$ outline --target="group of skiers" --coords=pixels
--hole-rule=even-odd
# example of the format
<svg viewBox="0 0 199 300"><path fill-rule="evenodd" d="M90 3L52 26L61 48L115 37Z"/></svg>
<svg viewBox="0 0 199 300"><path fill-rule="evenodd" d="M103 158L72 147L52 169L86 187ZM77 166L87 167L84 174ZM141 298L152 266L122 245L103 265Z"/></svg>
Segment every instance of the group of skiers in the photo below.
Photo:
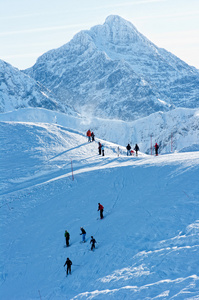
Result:
<svg viewBox="0 0 199 300"><path fill-rule="evenodd" d="M127 151L127 157L129 155L133 155L134 153L134 152L131 148L130 144L129 143L126 147ZM136 144L134 148L135 152L136 152L136 156L138 156L139 146Z"/></svg>
<svg viewBox="0 0 199 300"><path fill-rule="evenodd" d="M127 147L126 145L127 152L127 156L131 156L134 155L134 150L136 154L137 157L138 155L139 147L137 143L135 145L134 149L132 149L130 144L128 143ZM90 129L89 129L86 134L88 138L88 142L92 142L95 141L95 136L93 131L92 133ZM99 155L105 156L104 155L104 145L99 142L98 143L98 147ZM155 153L157 157L158 155L158 153L159 145L156 143L154 147L155 149ZM120 153L120 150L118 146L117 148L117 153L118 157Z"/></svg>
<svg viewBox="0 0 199 300"><path fill-rule="evenodd" d="M91 132L90 128L87 132L88 142L92 142L95 141L95 137L94 132Z"/></svg>
<svg viewBox="0 0 199 300"><path fill-rule="evenodd" d="M95 141L95 135L93 131L92 133L90 129L89 129L86 134L88 138L88 142L92 142ZM104 145L99 142L98 141L98 145L99 155L105 156L104 155Z"/></svg>
<svg viewBox="0 0 199 300"><path fill-rule="evenodd" d="M127 151L127 156L130 155L134 155L134 152L131 147L129 143L128 144L126 147ZM156 143L154 147L155 149L155 153L157 157L158 155L158 153L159 145ZM136 153L136 156L138 156L139 147L136 143L134 149Z"/></svg>
<svg viewBox="0 0 199 300"><path fill-rule="evenodd" d="M64 265L64 268L67 265L66 275L71 274L71 268L72 262L68 257ZM84 228L82 227L80 227L81 232L80 235L82 235L82 243L85 243L86 241L86 232ZM66 247L69 247L70 234L69 233L66 229L64 234L66 242ZM98 203L98 211L100 211L100 219L102 219L104 218L103 213L104 208L102 204ZM97 243L94 237L92 235L90 241L91 246L91 250L92 252L95 248L95 244Z"/></svg>

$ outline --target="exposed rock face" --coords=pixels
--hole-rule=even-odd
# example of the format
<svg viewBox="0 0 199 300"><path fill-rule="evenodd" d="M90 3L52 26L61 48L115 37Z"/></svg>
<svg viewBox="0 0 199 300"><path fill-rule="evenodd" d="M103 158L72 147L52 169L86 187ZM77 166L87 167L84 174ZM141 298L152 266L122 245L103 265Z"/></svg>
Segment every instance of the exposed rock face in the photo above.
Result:
<svg viewBox="0 0 199 300"><path fill-rule="evenodd" d="M43 84L57 95L63 105L70 104L79 112L107 118L115 118L125 120L132 120L149 115L158 111L166 111L175 107L197 107L198 93L199 71L185 63L170 53L163 49L157 47L141 34L137 30L131 23L118 16L109 16L103 25L96 26L87 31L82 31L74 36L70 42L56 50L52 50L43 55L39 58L34 66L25 72Z"/></svg>

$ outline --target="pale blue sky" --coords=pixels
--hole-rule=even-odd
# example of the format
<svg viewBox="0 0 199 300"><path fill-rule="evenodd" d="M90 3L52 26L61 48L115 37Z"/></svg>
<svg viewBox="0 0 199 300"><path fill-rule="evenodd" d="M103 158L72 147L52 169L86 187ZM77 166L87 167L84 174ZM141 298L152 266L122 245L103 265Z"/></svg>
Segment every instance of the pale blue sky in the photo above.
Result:
<svg viewBox="0 0 199 300"><path fill-rule="evenodd" d="M0 58L21 69L27 68L33 65L38 57L45 52L63 45L69 41L79 30L90 29L93 25L103 24L107 16L113 14L119 15L124 18L130 21L138 30L159 47L162 47L171 52L189 64L199 69L199 0L93 0L0 0Z"/></svg>

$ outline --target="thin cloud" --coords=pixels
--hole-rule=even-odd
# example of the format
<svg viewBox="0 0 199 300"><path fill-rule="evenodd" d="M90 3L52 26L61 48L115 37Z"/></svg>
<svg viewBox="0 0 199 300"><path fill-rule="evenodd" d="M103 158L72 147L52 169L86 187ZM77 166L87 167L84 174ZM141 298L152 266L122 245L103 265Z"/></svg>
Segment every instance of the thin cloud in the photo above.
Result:
<svg viewBox="0 0 199 300"><path fill-rule="evenodd" d="M116 4L114 4L114 7L117 6L115 7L120 6L127 6L140 5L150 3L160 3L168 1L166 0L139 0L141 1L127 2Z"/></svg>
<svg viewBox="0 0 199 300"><path fill-rule="evenodd" d="M5 60L14 58L18 58L33 57L39 57L42 53L40 52L36 52L38 53L25 53L17 54L2 56L1 59Z"/></svg>
<svg viewBox="0 0 199 300"><path fill-rule="evenodd" d="M82 11L86 11L90 10L90 11L94 10L119 7L129 6L140 5L150 3L160 3L168 1L166 0L137 0L133 2L127 2L115 4L108 4L100 6L94 7L90 6L90 7L85 6L85 8L78 9L78 7L77 6L76 10L70 11L73 12ZM65 13L65 10L61 10L63 11L56 11L52 12L50 11L35 13L23 14L19 15L1 16L1 20L18 19L34 17L45 16L50 15L61 14Z"/></svg>
<svg viewBox="0 0 199 300"><path fill-rule="evenodd" d="M141 17L133 18L139 20L154 19L155 16L156 19L171 18L176 18L197 16L199 15L199 11L186 11L188 12L178 13L165 14L159 15L161 14L157 15L153 15Z"/></svg>
<svg viewBox="0 0 199 300"><path fill-rule="evenodd" d="M116 8L121 7L125 7L139 5L154 3L160 3L168 1L166 0L141 0L137 1L137 0L133 2L124 2L112 4L101 5L100 7L100 5L95 7L86 7L83 9L80 10L83 11L89 11L87 10L92 11L101 9Z"/></svg>
<svg viewBox="0 0 199 300"><path fill-rule="evenodd" d="M90 25L91 24L71 24L73 25L57 26L50 27L36 28L29 29L17 30L4 32L0 32L0 36L4 36L11 35L33 33L39 32L52 31L62 30L69 29L84 27L86 27Z"/></svg>

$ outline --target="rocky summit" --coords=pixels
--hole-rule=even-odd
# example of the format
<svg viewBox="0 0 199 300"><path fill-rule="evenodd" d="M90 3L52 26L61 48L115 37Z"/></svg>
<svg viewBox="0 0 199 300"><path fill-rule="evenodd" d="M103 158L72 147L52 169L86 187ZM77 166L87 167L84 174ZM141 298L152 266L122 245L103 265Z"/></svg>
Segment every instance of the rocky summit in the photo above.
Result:
<svg viewBox="0 0 199 300"><path fill-rule="evenodd" d="M190 66L172 54L165 50L159 48L142 35L131 23L118 16L109 16L103 25L98 25L93 27L89 30L82 31L75 35L71 41L58 49L52 50L39 57L35 65L31 68L25 70L25 73L32 77L50 90L56 96L56 100L63 106L70 105L82 115L91 115L105 118L126 120L126 121L138 119L149 115L158 111L167 111L177 107L184 107L195 108L199 99L199 71L193 67Z"/></svg>

